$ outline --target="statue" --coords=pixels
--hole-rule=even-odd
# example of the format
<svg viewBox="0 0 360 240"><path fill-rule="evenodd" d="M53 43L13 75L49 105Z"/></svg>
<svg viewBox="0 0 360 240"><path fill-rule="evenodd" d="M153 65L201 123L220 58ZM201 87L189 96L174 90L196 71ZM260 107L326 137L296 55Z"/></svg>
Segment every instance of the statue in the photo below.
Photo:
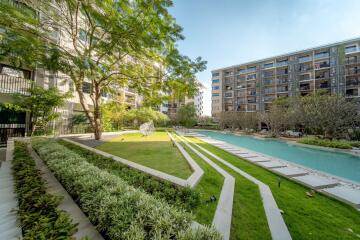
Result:
<svg viewBox="0 0 360 240"><path fill-rule="evenodd" d="M154 121L150 121L145 123L139 126L141 127L139 129L141 133L145 136L147 136L151 134L153 131L154 133L155 128L153 122Z"/></svg>

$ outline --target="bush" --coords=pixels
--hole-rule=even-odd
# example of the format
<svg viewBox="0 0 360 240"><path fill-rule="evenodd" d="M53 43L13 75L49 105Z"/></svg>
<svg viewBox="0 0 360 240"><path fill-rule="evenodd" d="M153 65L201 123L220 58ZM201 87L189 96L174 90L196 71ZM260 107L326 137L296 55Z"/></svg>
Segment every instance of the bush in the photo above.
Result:
<svg viewBox="0 0 360 240"><path fill-rule="evenodd" d="M33 140L33 145L40 155L47 163L49 167L67 190L78 202L83 211L88 215L90 221L107 237L111 239L179 239L182 233L190 228L192 221L192 215L182 210L169 205L165 201L157 199L140 190L128 185L124 180L105 171L100 169L89 163L84 158L61 145L51 140L39 138ZM207 233L210 237L214 234L212 229L208 229ZM196 233L193 232L188 239L196 239Z"/></svg>
<svg viewBox="0 0 360 240"><path fill-rule="evenodd" d="M23 234L23 239L73 239L71 236L76 232L76 224L73 224L72 221L67 213L57 208L61 198L47 193L45 183L41 176L39 171L36 169L34 160L29 156L26 148L27 146L25 143L15 142L15 154L12 163L12 168L15 181L15 190L19 204L18 219L20 220Z"/></svg>
<svg viewBox="0 0 360 240"><path fill-rule="evenodd" d="M198 192L187 187L180 187L170 183L162 181L156 178L136 170L113 160L113 159L102 156L63 140L59 140L59 143L83 157L90 163L119 177L135 188L139 188L156 197L164 200L173 205L183 208L188 211L195 209L200 203L200 196Z"/></svg>
<svg viewBox="0 0 360 240"><path fill-rule="evenodd" d="M351 142L343 140L330 140L326 139L310 138L302 138L297 142L299 143L313 145L321 146L326 147L344 149L351 149L352 147Z"/></svg>

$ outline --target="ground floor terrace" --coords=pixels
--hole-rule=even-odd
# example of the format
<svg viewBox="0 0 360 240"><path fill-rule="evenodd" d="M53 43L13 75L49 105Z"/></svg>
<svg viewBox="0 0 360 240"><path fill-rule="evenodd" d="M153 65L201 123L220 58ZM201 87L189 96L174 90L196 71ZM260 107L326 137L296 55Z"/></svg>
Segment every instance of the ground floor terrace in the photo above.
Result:
<svg viewBox="0 0 360 240"><path fill-rule="evenodd" d="M50 194L56 193L65 197L53 210L59 209L74 223L79 223L76 232L69 223L63 225L63 229L71 229L66 235L77 237L90 236L94 239L194 239L360 239L360 205L357 191L344 191L346 181L336 181L297 165L293 165L243 145L197 132L163 129L146 136L137 131L128 131L112 133L105 133L101 141L94 140L91 134L68 135L57 138L40 138L11 140L0 169L1 182L0 209L7 215L1 215L0 228L14 231L0 231L0 238L26 236L31 230L31 224L19 230L17 223L25 220L13 213L6 213L11 208L18 208L26 212L24 206L17 203L22 201L24 196L19 193L19 171L25 166L19 162L29 162L32 171L40 170L40 178L47 182L46 192ZM15 188L17 194L11 194Z"/></svg>

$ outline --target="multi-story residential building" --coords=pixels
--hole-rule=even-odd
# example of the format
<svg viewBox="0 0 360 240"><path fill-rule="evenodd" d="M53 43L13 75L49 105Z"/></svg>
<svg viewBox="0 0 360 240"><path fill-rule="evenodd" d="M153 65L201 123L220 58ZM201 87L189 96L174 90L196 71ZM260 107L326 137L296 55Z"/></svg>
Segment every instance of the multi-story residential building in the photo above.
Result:
<svg viewBox="0 0 360 240"><path fill-rule="evenodd" d="M315 92L319 90L325 90L332 94L340 94L353 99L360 100L360 38L354 39L321 46L250 62L214 70L212 72L212 115L215 119L219 117L220 113L226 111L252 112L269 110L273 100L280 97L303 95Z"/></svg>
<svg viewBox="0 0 360 240"><path fill-rule="evenodd" d="M51 87L56 87L63 93L69 91L73 92L73 97L67 101L63 108L56 110L62 114L57 123L57 129L64 133L68 130L69 121L73 115L82 113L83 109L80 103L78 95L75 90L73 83L67 75L60 73L51 73L42 69L17 68L6 62L0 62L0 103L13 102L11 94L18 93L25 95L29 95L29 90L33 84L43 87L47 89ZM23 113L2 109L0 104L0 144L5 142L8 136L24 136L30 129L30 113ZM103 101L120 101L125 104L130 108L138 107L141 103L142 97L135 92L135 90L126 87L118 89L116 98L107 93L103 93ZM52 40L62 45L66 45L69 41L64 34L60 34L60 29L50 34ZM92 101L90 97L91 87L91 82L84 82L83 89L88 105L92 108ZM23 3L13 0L14 6L23 9L25 8L31 10L32 8ZM5 31L0 25L0 34ZM79 39L81 40L83 34L79 33Z"/></svg>
<svg viewBox="0 0 360 240"><path fill-rule="evenodd" d="M204 112L203 111L203 98L205 87L198 81L199 86L199 90L197 94L196 95L192 97L188 97L186 96L182 99L177 99L163 105L164 110L166 106L167 113L170 118L174 119L176 116L177 110L181 107L187 104L193 104L195 108L197 117L198 116L202 116Z"/></svg>

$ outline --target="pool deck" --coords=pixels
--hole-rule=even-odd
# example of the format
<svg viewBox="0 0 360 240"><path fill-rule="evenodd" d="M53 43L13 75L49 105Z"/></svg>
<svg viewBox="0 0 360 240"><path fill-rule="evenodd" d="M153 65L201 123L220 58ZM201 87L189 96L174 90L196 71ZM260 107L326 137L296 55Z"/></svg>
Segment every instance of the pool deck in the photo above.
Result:
<svg viewBox="0 0 360 240"><path fill-rule="evenodd" d="M350 184L342 179L311 169L263 154L252 151L248 149L237 146L190 131L190 132L182 133L187 136L197 137L203 141L213 145L235 155L240 157L261 167L299 183L338 200L345 202L352 205L360 211L360 184L352 183ZM356 185L356 187L352 186Z"/></svg>

